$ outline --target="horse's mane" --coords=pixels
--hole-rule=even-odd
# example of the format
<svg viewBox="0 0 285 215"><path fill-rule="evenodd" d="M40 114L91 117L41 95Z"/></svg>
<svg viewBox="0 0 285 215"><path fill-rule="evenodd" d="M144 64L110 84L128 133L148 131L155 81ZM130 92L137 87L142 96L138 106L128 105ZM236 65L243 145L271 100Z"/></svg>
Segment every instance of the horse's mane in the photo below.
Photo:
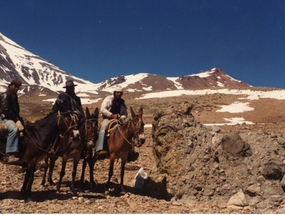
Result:
<svg viewBox="0 0 285 215"><path fill-rule="evenodd" d="M78 123L78 127L79 127L85 122L86 118L87 117L84 117L80 119Z"/></svg>
<svg viewBox="0 0 285 215"><path fill-rule="evenodd" d="M54 112L51 112L46 116L43 118L39 119L34 122L29 122L28 125L33 125L38 124L44 121L49 118L50 118L50 116L55 114L56 113L58 112L56 111L52 111Z"/></svg>

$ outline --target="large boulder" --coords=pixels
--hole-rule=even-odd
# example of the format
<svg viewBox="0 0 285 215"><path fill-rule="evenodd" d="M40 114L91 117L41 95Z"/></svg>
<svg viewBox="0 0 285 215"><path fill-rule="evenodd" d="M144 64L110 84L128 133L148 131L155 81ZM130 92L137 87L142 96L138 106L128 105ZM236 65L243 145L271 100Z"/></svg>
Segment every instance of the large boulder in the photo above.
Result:
<svg viewBox="0 0 285 215"><path fill-rule="evenodd" d="M174 198L179 200L194 203L222 204L225 205L238 193L243 193L248 203L240 206L246 206L262 208L279 206L285 198L284 193L284 179L281 184L284 173L285 152L283 138L281 134L273 134L263 131L231 135L223 135L208 129L202 124L196 121L191 113L192 105L186 102L183 104L156 111L153 118L153 152L155 159L155 163L145 183L144 190L146 194L154 197L168 199Z"/></svg>

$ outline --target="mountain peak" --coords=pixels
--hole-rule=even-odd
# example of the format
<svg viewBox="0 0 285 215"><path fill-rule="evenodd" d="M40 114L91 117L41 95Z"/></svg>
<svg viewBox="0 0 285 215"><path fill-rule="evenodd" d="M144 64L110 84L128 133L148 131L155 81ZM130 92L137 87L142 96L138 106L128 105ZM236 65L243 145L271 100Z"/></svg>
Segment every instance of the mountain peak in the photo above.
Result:
<svg viewBox="0 0 285 215"><path fill-rule="evenodd" d="M64 90L63 89L67 80L72 80L77 84L76 91L77 92L92 94L98 94L99 91L112 92L117 84L119 85L128 92L162 90L170 90L181 89L215 87L248 86L246 83L233 79L221 70L216 68L197 74L180 77L165 77L160 75L145 73L141 73L125 76L120 75L109 79L97 84L91 82L74 76L65 72L48 61L30 52L5 36L0 33L0 91L4 91L12 79L18 79L22 82L25 89L20 92L24 94L37 93L38 95L51 94L51 92L57 93Z"/></svg>

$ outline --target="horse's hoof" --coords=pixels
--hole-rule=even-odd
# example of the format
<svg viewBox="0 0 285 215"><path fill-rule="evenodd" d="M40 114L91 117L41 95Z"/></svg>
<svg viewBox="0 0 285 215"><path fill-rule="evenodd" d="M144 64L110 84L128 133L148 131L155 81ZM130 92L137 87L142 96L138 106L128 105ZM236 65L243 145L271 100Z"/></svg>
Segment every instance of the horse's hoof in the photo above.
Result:
<svg viewBox="0 0 285 215"><path fill-rule="evenodd" d="M33 201L31 197L27 198L25 202L28 204L34 203L33 202Z"/></svg>
<svg viewBox="0 0 285 215"><path fill-rule="evenodd" d="M73 195L76 196L77 196L77 192L75 191L69 190L68 193Z"/></svg>
<svg viewBox="0 0 285 215"><path fill-rule="evenodd" d="M78 189L77 187L77 192L82 192L83 190L80 186Z"/></svg>

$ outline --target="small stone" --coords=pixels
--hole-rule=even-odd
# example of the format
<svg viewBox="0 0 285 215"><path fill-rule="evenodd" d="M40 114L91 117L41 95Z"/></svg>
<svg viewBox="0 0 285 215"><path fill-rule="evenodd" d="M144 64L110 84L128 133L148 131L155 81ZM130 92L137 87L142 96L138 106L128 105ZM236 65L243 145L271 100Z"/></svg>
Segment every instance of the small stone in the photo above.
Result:
<svg viewBox="0 0 285 215"><path fill-rule="evenodd" d="M230 198L227 204L228 208L230 206L236 206L241 207L248 206L248 203L242 190L241 189L237 192L239 193L237 193Z"/></svg>
<svg viewBox="0 0 285 215"><path fill-rule="evenodd" d="M78 200L79 203L83 203L84 202L84 198L83 197L79 197Z"/></svg>

